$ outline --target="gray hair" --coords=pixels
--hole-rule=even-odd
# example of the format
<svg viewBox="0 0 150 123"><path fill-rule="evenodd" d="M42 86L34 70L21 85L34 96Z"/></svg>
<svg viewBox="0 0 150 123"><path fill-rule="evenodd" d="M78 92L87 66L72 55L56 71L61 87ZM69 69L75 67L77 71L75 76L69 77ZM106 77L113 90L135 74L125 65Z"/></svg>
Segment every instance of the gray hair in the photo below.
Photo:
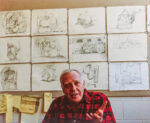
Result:
<svg viewBox="0 0 150 123"><path fill-rule="evenodd" d="M68 69L64 70L60 76L60 82L62 82L62 80L63 76L74 71L75 72L79 74L81 78L82 82L84 79L84 77L81 72L75 69Z"/></svg>

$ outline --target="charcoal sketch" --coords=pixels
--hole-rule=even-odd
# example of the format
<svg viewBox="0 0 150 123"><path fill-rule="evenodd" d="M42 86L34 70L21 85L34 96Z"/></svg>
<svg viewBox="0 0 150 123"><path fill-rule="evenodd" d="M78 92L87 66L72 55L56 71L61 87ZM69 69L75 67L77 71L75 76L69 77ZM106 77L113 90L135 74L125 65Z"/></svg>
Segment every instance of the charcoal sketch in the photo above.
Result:
<svg viewBox="0 0 150 123"><path fill-rule="evenodd" d="M79 25L85 27L83 28L87 28L90 27L94 25L94 22L92 21L94 21L92 17L90 17L87 11L86 11L82 13L78 13L80 14L78 15L76 25Z"/></svg>
<svg viewBox="0 0 150 123"><path fill-rule="evenodd" d="M116 81L114 82L119 83L119 81L122 86L123 86L127 84L127 85L130 84L128 85L133 84L142 84L141 73L141 63L135 63L137 64L131 63L127 63L129 64L120 64L119 66L120 70L119 68L119 73L117 74L116 72L115 79Z"/></svg>
<svg viewBox="0 0 150 123"><path fill-rule="evenodd" d="M147 89L148 87L148 65L146 63L142 62L131 62L127 63L111 63L110 70L110 90L138 90Z"/></svg>
<svg viewBox="0 0 150 123"><path fill-rule="evenodd" d="M47 38L42 38L44 39L36 40L35 45L39 48L41 57L63 57L65 56L61 55L60 50L61 49L57 47L56 40Z"/></svg>
<svg viewBox="0 0 150 123"><path fill-rule="evenodd" d="M83 8L73 9L69 9L69 34L81 34L98 33L105 33L105 8L103 7L97 7L93 8Z"/></svg>
<svg viewBox="0 0 150 123"><path fill-rule="evenodd" d="M79 70L82 74L85 80L85 85L87 89L91 90L104 89L102 90L108 89L108 63L104 62L99 63L95 62L97 63L71 63L70 66L71 69L75 69Z"/></svg>
<svg viewBox="0 0 150 123"><path fill-rule="evenodd" d="M13 44L7 43L7 56L10 61L14 61L18 59L17 57L18 53L20 50L20 48L19 48Z"/></svg>
<svg viewBox="0 0 150 123"><path fill-rule="evenodd" d="M142 34L125 34L113 35L109 35L108 38L108 44L109 60L112 61L134 61L143 60L143 61L147 60L147 35L143 33L144 34L140 33Z"/></svg>
<svg viewBox="0 0 150 123"><path fill-rule="evenodd" d="M28 62L30 61L30 38L28 37L13 37L9 38L0 38L0 46L4 46L0 48L0 63L13 63Z"/></svg>
<svg viewBox="0 0 150 123"><path fill-rule="evenodd" d="M37 37L33 38L32 55L32 61L34 62L38 62L38 61L42 62L57 61L67 61L68 57L67 56L67 45L68 45L67 41L67 37L65 36L45 36L47 37L43 36L45 37Z"/></svg>
<svg viewBox="0 0 150 123"><path fill-rule="evenodd" d="M133 28L132 26L135 21L135 15L140 12L142 11L140 9L135 11L133 11L129 13L130 12L126 9L123 9L119 15L118 16L117 20L117 24L116 28L120 29L124 29Z"/></svg>
<svg viewBox="0 0 150 123"><path fill-rule="evenodd" d="M67 13L66 9L49 9L45 10L33 10L32 19L33 17L32 24L33 24L32 33L33 35L37 35L52 34L65 34L67 31Z"/></svg>
<svg viewBox="0 0 150 123"><path fill-rule="evenodd" d="M44 67L41 73L41 79L42 77L41 81L48 82L56 81L57 80L56 69L54 65L47 65L46 67L45 65L45 69Z"/></svg>
<svg viewBox="0 0 150 123"><path fill-rule="evenodd" d="M108 33L119 33L136 32L145 32L146 30L145 24L146 22L145 17L146 19L145 15L146 17L145 10L145 6L119 6L117 7L108 7L107 10L107 25L108 25L107 27Z"/></svg>
<svg viewBox="0 0 150 123"><path fill-rule="evenodd" d="M33 64L32 69L32 90L35 91L50 90L61 90L61 86L59 81L59 77L62 71L69 68L69 65L66 63L53 63L49 64L45 63L47 64Z"/></svg>
<svg viewBox="0 0 150 123"><path fill-rule="evenodd" d="M98 80L99 76L98 78L99 72L99 66L98 65L92 66L91 64L87 64L83 69L83 72L81 73L85 74L87 79L88 79L87 84L88 89L90 86L94 86L92 87L97 88L98 84Z"/></svg>
<svg viewBox="0 0 150 123"><path fill-rule="evenodd" d="M17 88L17 70L15 68L9 67L4 67L1 71L1 77L2 81L1 79L2 85L2 89L5 90L16 90Z"/></svg>
<svg viewBox="0 0 150 123"><path fill-rule="evenodd" d="M101 60L105 60L106 58L106 41L105 36L93 36L89 37L91 36L84 37L86 36L83 36L79 37L70 37L70 45L69 43L70 47L69 46L70 50L70 59L72 60L76 60L77 55L83 56L77 59L82 61L82 59L85 60L91 60L93 58L98 57L94 60L98 59Z"/></svg>
<svg viewBox="0 0 150 123"><path fill-rule="evenodd" d="M21 12L7 12L5 15L6 20L5 25L6 30L6 34L13 33L25 33L27 25L27 22L24 20L26 20L24 14Z"/></svg>

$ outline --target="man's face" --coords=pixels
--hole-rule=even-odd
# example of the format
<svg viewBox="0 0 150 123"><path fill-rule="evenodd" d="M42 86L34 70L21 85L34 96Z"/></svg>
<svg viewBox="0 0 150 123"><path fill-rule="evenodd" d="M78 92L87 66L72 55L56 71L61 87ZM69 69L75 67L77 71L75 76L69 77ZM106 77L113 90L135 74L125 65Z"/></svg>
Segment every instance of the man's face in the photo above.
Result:
<svg viewBox="0 0 150 123"><path fill-rule="evenodd" d="M72 72L65 74L62 78L61 85L64 93L67 97L69 101L75 103L79 103L82 99L84 91L85 85L85 81L82 80L80 74L75 71L72 71Z"/></svg>

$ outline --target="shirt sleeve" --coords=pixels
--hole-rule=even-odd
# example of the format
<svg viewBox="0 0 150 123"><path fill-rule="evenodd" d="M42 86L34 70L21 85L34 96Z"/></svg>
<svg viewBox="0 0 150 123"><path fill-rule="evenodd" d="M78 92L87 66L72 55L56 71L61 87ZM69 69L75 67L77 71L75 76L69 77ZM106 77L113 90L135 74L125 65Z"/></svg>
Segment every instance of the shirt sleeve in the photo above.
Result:
<svg viewBox="0 0 150 123"><path fill-rule="evenodd" d="M106 96L104 99L105 100L107 100L107 104L105 109L104 112L103 119L103 123L116 123L115 117L114 116L113 111L111 107L111 105L109 100Z"/></svg>
<svg viewBox="0 0 150 123"><path fill-rule="evenodd" d="M55 101L53 101L51 105L50 106L50 107L47 112L42 122L43 123L55 123L54 119L55 121L55 108L54 104L55 106Z"/></svg>

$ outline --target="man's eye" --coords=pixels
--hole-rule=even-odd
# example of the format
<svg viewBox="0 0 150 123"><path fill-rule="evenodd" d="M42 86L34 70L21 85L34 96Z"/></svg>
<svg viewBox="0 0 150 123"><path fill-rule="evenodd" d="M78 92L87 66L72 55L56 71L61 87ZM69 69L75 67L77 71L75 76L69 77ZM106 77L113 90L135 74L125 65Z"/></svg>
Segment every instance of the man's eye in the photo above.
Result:
<svg viewBox="0 0 150 123"><path fill-rule="evenodd" d="M65 84L64 87L66 88L70 88L72 86L69 84Z"/></svg>
<svg viewBox="0 0 150 123"><path fill-rule="evenodd" d="M78 86L80 85L80 82L75 82L75 85Z"/></svg>

